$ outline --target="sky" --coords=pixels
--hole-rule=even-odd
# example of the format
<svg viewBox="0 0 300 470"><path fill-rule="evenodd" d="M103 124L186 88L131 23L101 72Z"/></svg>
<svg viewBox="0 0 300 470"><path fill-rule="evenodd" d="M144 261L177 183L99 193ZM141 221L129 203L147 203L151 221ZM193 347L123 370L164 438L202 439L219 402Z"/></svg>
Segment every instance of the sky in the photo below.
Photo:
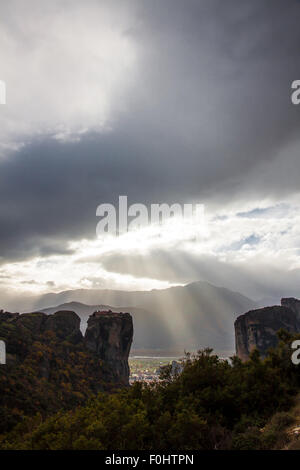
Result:
<svg viewBox="0 0 300 470"><path fill-rule="evenodd" d="M78 288L105 288L138 290L160 288L202 280L238 291L255 299L292 295L299 296L300 266L299 184L300 164L300 108L291 103L291 83L300 78L299 45L300 2L296 0L160 0L54 0L50 2L11 0L0 5L0 79L6 82L6 105L0 105L0 295L4 303L16 294L40 294ZM205 231L191 225L186 232L178 219L165 227L148 226L117 236L97 236L97 206L105 203L117 206L120 195L128 195L128 204L205 204Z"/></svg>

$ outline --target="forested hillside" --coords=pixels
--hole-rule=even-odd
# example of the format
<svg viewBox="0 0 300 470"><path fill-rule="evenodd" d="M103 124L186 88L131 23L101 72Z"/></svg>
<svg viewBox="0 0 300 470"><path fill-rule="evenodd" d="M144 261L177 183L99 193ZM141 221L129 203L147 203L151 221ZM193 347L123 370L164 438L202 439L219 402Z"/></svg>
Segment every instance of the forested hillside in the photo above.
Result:
<svg viewBox="0 0 300 470"><path fill-rule="evenodd" d="M279 346L271 351L265 360L261 360L257 351L252 353L249 361L243 363L236 357L232 358L231 364L214 355L211 350L203 350L193 357L186 355L184 370L180 375L172 376L170 367L163 369L160 383L149 385L138 383L128 389L119 391L113 394L101 393L86 404L69 411L61 411L45 419L39 412L35 417L25 419L12 432L1 435L0 444L1 449L121 449L265 449L282 448L289 445L292 439L286 430L295 421L290 411L299 392L300 382L299 368L291 362L291 335L281 330Z"/></svg>

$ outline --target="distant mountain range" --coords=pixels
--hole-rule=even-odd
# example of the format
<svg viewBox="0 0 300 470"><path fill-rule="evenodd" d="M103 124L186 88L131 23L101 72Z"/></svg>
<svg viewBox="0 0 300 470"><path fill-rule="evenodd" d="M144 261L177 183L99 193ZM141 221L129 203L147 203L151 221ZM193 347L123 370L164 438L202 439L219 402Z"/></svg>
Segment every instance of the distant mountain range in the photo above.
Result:
<svg viewBox="0 0 300 470"><path fill-rule="evenodd" d="M22 311L40 311L50 314L58 310L73 310L82 318L82 329L85 329L88 316L96 310L109 309L116 311L130 312L134 320L134 338L133 349L184 349L191 350L209 346L218 351L234 351L234 321L238 315L258 306L255 302L239 293L231 291L225 288L217 287L205 282L195 282L184 286L177 286L162 290L142 291L94 290L72 290L59 293L51 293L38 298L33 298L28 302Z"/></svg>

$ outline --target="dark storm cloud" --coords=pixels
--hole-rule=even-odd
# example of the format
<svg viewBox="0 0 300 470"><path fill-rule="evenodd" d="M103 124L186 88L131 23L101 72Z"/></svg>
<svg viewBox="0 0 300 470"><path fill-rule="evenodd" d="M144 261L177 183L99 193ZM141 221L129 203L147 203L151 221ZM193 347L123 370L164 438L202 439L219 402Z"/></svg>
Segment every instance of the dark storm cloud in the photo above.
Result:
<svg viewBox="0 0 300 470"><path fill-rule="evenodd" d="M293 169L293 175L300 174L299 149L300 109L290 103L290 86L292 81L300 77L299 47L300 43L299 15L300 5L297 0L227 0L168 0L133 2L135 12L126 32L137 45L138 70L135 82L124 101L124 112L114 119L112 131L101 135L88 135L79 142L63 143L41 138L0 162L0 260L66 252L68 240L94 236L97 221L95 215L97 205L103 202L117 203L118 195L128 194L130 203L209 201L211 197L220 204L232 198L265 197L272 195L279 198L298 189L298 176L284 187L278 185L287 167Z"/></svg>
<svg viewBox="0 0 300 470"><path fill-rule="evenodd" d="M190 1L188 9L183 1L172 2L173 9L158 1L155 8L148 3L146 16L148 20L145 30L140 32L143 45L148 53L143 56L143 83L149 106L145 108L156 122L166 130L171 139L178 139L184 145L172 160L183 168L183 176L188 172L193 184L198 184L198 189L214 193L217 185L219 190L227 189L228 183L231 191L245 184L245 174L266 161L271 162L291 139L299 138L300 113L298 109L290 104L290 84L300 73L299 51L300 37L298 22L300 11L300 2L262 1L235 1L223 2L214 0L210 2ZM152 34L152 42L147 40ZM284 154L287 161L290 155Z"/></svg>
<svg viewBox="0 0 300 470"><path fill-rule="evenodd" d="M108 202L117 204L119 194L129 195L129 202L141 201L146 203L156 198L155 193L163 194L164 199L168 197L168 189L172 184L172 176L167 174L163 178L164 182L169 181L164 190L159 192L161 175L157 167L153 167L150 155L148 161L141 158L143 150L133 142L131 136L119 134L120 135L90 136L75 144L66 143L62 145L56 141L48 140L30 146L0 163L0 196L1 200L0 209L1 226L0 233L0 242L3 259L7 256L12 258L38 254L42 255L67 252L67 242L72 239L88 237L94 237L96 232L96 209L99 204Z"/></svg>

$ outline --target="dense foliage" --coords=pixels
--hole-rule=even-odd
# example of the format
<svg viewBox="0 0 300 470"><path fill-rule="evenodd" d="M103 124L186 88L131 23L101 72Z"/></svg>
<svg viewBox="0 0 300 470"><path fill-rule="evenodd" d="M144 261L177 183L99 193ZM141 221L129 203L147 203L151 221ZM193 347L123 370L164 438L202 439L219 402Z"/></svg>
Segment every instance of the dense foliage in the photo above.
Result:
<svg viewBox="0 0 300 470"><path fill-rule="evenodd" d="M39 314L27 314L21 325L10 322L0 321L0 339L5 339L8 345L7 362L6 366L0 366L0 434L9 431L18 423L22 423L27 416L33 416L39 413L43 419L60 410L74 409L78 405L85 403L90 397L94 396L100 391L111 390L112 385L108 382L107 377L110 372L99 358L85 349L82 342L75 341L72 337L62 340L59 332L49 330L41 334L36 333Z"/></svg>
<svg viewBox="0 0 300 470"><path fill-rule="evenodd" d="M89 400L84 406L80 406L68 411L61 411L45 419L40 414L25 419L10 432L2 435L0 439L0 447L6 449L103 449L107 450L154 449L254 449L273 448L280 439L283 446L282 430L292 421L290 415L286 413L291 406L300 386L300 376L298 366L292 365L290 345L293 339L288 333L280 332L280 345L273 350L265 360L261 360L257 351L253 352L248 362L244 363L234 356L230 363L212 354L212 350L199 351L195 356L187 355L183 372L179 375L172 376L170 366L163 369L160 383L150 385L137 383L128 389L120 390L112 394L101 393Z"/></svg>

